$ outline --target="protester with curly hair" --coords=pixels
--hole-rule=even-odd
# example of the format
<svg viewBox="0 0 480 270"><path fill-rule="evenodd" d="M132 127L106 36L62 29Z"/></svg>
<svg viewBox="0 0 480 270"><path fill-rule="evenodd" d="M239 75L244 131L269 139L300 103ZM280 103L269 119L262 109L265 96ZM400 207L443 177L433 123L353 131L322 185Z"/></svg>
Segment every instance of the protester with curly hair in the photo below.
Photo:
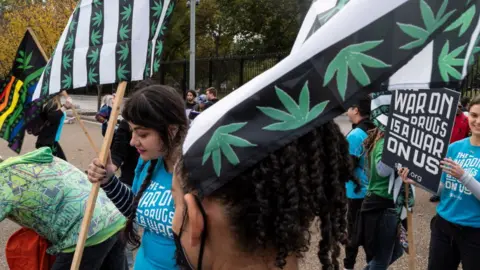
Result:
<svg viewBox="0 0 480 270"><path fill-rule="evenodd" d="M182 159L176 166L172 187L175 204L174 230L177 236L177 263L181 266L191 265L189 269L216 269L221 265L226 269L268 269L272 268L296 269L298 259L309 249L311 240L310 229L317 217L320 221L321 240L318 244L319 249L318 256L324 269L339 269L340 244L346 241L346 207L345 184L351 177L353 168L349 157L348 144L336 123L331 121L269 154L264 159L208 194L196 187L200 184L192 181Z"/></svg>
<svg viewBox="0 0 480 270"><path fill-rule="evenodd" d="M172 87L157 85L152 85L134 93L127 101L123 110L122 116L129 124L132 131L132 138L130 144L136 148L140 155L133 182L132 189L118 180L114 175L115 167L110 159L104 168L98 158L89 165L88 175L91 182L99 182L107 195L128 219L125 230L125 236L129 243L139 248L136 258L134 269L176 269L174 257L175 245L173 239L172 223L174 212L171 190L173 167L178 157L176 151L183 141L188 127L185 112L185 105L181 96ZM144 231L141 242L134 226L134 222L143 227Z"/></svg>

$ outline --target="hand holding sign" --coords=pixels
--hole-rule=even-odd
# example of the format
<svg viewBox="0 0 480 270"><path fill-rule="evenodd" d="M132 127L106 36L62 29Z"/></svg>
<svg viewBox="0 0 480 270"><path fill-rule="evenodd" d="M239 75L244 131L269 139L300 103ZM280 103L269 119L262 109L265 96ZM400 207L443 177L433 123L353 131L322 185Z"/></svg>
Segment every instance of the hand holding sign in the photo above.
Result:
<svg viewBox="0 0 480 270"><path fill-rule="evenodd" d="M402 181L406 184L416 185L417 183L411 179L409 177L408 179L409 169L407 168L400 168L398 172L400 177L401 177Z"/></svg>
<svg viewBox="0 0 480 270"><path fill-rule="evenodd" d="M397 90L393 92L385 135L385 144L382 156L382 162L392 167L396 164L404 164L400 166L409 168L408 177L421 187L434 194L437 192L442 173L441 161L446 155L456 114L459 96L459 92L446 89L432 89L428 90Z"/></svg>
<svg viewBox="0 0 480 270"><path fill-rule="evenodd" d="M446 158L442 161L441 162L441 167L444 172L452 176L457 179L459 179L463 176L465 172L462 167L451 159L450 158Z"/></svg>

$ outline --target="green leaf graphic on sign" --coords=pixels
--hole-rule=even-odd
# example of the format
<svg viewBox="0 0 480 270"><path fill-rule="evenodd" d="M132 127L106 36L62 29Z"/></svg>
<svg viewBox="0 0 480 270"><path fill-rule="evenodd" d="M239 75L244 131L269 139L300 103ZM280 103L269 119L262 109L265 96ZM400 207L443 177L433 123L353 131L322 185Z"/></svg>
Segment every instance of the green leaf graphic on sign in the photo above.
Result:
<svg viewBox="0 0 480 270"><path fill-rule="evenodd" d="M96 69L93 67L92 66L89 70L88 75L88 80L90 85L94 84L98 83L98 82L96 78L97 76L98 78L98 73L96 73Z"/></svg>
<svg viewBox="0 0 480 270"><path fill-rule="evenodd" d="M65 54L62 60L63 68L65 69L67 69L71 68L71 64L73 60L71 59L71 55L69 54Z"/></svg>
<svg viewBox="0 0 480 270"><path fill-rule="evenodd" d="M132 12L132 7L130 3L128 6L123 6L123 12L121 12L122 17L122 21L128 21L130 19Z"/></svg>
<svg viewBox="0 0 480 270"><path fill-rule="evenodd" d="M64 80L62 80L62 88L66 89L70 89L72 85L72 78L71 74L69 75L65 74L64 76Z"/></svg>
<svg viewBox="0 0 480 270"><path fill-rule="evenodd" d="M126 61L129 55L129 50L128 43L124 43L126 44L120 45L120 51L116 52L121 55L120 56L119 60L122 61Z"/></svg>
<svg viewBox="0 0 480 270"><path fill-rule="evenodd" d="M124 40L129 38L128 34L130 31L129 27L128 29L128 24L124 24L126 25L122 25L120 29L119 34L121 39Z"/></svg>
<svg viewBox="0 0 480 270"><path fill-rule="evenodd" d="M158 40L156 46L155 50L155 54L158 58L162 53L163 49L163 42L159 40L159 42Z"/></svg>
<svg viewBox="0 0 480 270"><path fill-rule="evenodd" d="M415 25L402 23L396 23L404 33L411 37L415 39L415 40L400 47L400 49L410 49L418 47L423 45L431 34L437 29L444 24L455 11L453 10L445 14L446 9L448 5L448 0L444 0L441 6L438 11L435 17L431 8L425 0L420 0L420 8L425 29Z"/></svg>
<svg viewBox="0 0 480 270"><path fill-rule="evenodd" d="M95 15L92 20L93 22L93 26L97 27L101 27L100 26L103 20L103 16L102 12L95 12Z"/></svg>
<svg viewBox="0 0 480 270"><path fill-rule="evenodd" d="M337 85L340 96L344 99L346 93L348 78L348 70L350 70L355 79L363 86L369 85L371 81L363 66L374 68L384 68L392 66L378 59L363 53L372 49L381 44L384 40L380 40L376 41L369 41L357 44L353 44L342 49L330 63L327 68L325 75L323 86L327 86L336 74Z"/></svg>
<svg viewBox="0 0 480 270"><path fill-rule="evenodd" d="M96 64L99 58L99 48L94 48L96 49L93 49L87 57L87 58L91 59L90 60L89 64L91 65Z"/></svg>
<svg viewBox="0 0 480 270"><path fill-rule="evenodd" d="M319 17L318 19L321 23L322 25L324 24L339 11L350 1L348 0L339 0L336 6L329 10L324 14Z"/></svg>
<svg viewBox="0 0 480 270"><path fill-rule="evenodd" d="M153 11L155 11L153 15L155 17L160 18L163 8L162 2L160 1L155 1L154 6L152 8Z"/></svg>
<svg viewBox="0 0 480 270"><path fill-rule="evenodd" d="M74 38L72 34L71 36L68 37L66 42L65 43L65 50L68 51L73 49L74 42Z"/></svg>
<svg viewBox="0 0 480 270"><path fill-rule="evenodd" d="M126 75L130 72L126 70L125 71L126 65L126 64L122 64L118 67L117 72L117 76L120 81L126 81L127 79Z"/></svg>
<svg viewBox="0 0 480 270"><path fill-rule="evenodd" d="M100 30L96 29L98 30L93 30L91 34L91 41L92 45L96 46L100 44L100 39L101 37Z"/></svg>
<svg viewBox="0 0 480 270"><path fill-rule="evenodd" d="M284 131L293 130L303 126L318 117L324 110L330 101L325 101L318 104L310 110L310 92L307 81L304 85L300 94L298 105L295 101L289 94L277 87L275 87L276 93L286 110L284 111L270 107L256 107L269 117L280 122L272 124L263 128L264 130L279 131Z"/></svg>
<svg viewBox="0 0 480 270"><path fill-rule="evenodd" d="M97 7L98 6L102 4L102 1L100 0L93 0L93 5Z"/></svg>
<svg viewBox="0 0 480 270"><path fill-rule="evenodd" d="M476 12L476 6L472 5L468 10L463 13L460 17L444 30L444 32L447 32L460 28L458 37L462 36L466 31L467 31L471 24Z"/></svg>
<svg viewBox="0 0 480 270"><path fill-rule="evenodd" d="M212 157L212 161L215 172L217 176L220 176L221 170L221 159L222 153L226 157L230 164L234 165L238 165L240 161L232 146L244 148L247 147L252 147L257 146L244 139L237 136L230 134L239 130L245 126L247 122L242 123L235 123L219 127L213 134L210 140L205 149L202 162L203 166L209 158Z"/></svg>
<svg viewBox="0 0 480 270"><path fill-rule="evenodd" d="M464 45L457 48L451 52L449 50L449 41L447 40L439 56L438 61L439 70L443 80L448 83L450 80L449 75L458 80L461 79L461 74L455 67L462 67L464 63L464 59L455 58L462 53L465 48L467 44Z"/></svg>

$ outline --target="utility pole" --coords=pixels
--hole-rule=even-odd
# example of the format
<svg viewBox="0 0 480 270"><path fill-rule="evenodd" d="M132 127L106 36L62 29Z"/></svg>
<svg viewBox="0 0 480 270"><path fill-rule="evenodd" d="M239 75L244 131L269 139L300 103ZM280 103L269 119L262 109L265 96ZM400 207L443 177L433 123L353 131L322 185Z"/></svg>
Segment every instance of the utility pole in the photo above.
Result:
<svg viewBox="0 0 480 270"><path fill-rule="evenodd" d="M195 38L195 33L196 27L195 23L196 15L195 13L196 9L196 5L198 5L199 1L199 0L187 0L187 7L190 6L190 51L189 72L189 87L187 88L195 90L195 45L196 47ZM195 4L190 3L193 1L195 1Z"/></svg>

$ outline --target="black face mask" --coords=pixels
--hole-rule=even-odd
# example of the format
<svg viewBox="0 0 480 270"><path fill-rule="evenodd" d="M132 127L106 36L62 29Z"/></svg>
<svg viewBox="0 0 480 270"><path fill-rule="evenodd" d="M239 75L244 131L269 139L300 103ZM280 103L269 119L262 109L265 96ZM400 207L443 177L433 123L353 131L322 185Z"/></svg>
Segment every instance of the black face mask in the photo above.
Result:
<svg viewBox="0 0 480 270"><path fill-rule="evenodd" d="M174 240L176 247L175 255L176 263L180 270L195 270L195 269L189 261L184 250L181 244L181 238L184 228L185 222L187 215L187 208L185 208L182 224L180 229L180 233L177 235L174 231ZM195 195L195 200L200 210L203 217L204 223L204 229L201 234L201 244L198 258L198 262L196 270L200 270L202 269L202 265L204 249L206 237L206 214L201 204L199 199Z"/></svg>

